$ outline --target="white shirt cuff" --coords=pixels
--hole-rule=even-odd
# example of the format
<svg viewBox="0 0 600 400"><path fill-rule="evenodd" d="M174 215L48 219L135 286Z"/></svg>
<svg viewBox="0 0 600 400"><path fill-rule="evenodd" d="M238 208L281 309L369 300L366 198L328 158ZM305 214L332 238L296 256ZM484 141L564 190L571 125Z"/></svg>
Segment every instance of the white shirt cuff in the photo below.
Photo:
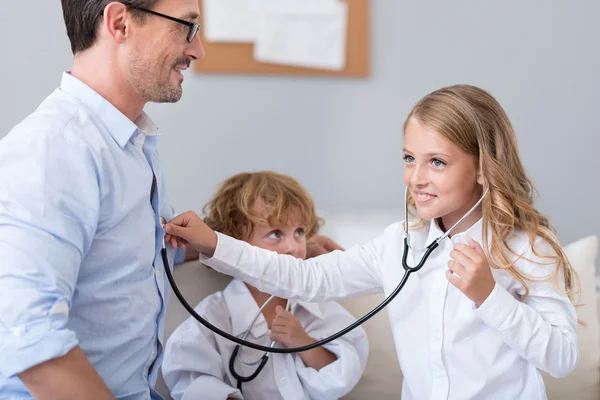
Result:
<svg viewBox="0 0 600 400"><path fill-rule="evenodd" d="M212 400L243 399L243 397L239 390L231 387L222 381L216 378L216 377L204 375L195 380L186 388L181 400L197 400L195 399Z"/></svg>
<svg viewBox="0 0 600 400"><path fill-rule="evenodd" d="M496 283L493 290L485 301L477 308L474 307L474 313L489 326L495 329L500 329L503 324L514 311L519 302L502 286Z"/></svg>
<svg viewBox="0 0 600 400"><path fill-rule="evenodd" d="M200 262L214 269L219 272L234 276L233 273L240 261L240 257L245 243L236 239L218 232L216 232L217 238L217 244L214 253L212 257L206 257L201 253L199 257Z"/></svg>

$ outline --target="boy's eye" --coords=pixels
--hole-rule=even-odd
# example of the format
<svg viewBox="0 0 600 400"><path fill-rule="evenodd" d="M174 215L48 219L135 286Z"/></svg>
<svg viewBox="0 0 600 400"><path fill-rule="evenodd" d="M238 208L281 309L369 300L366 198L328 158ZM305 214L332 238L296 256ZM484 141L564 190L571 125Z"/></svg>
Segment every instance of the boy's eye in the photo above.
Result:
<svg viewBox="0 0 600 400"><path fill-rule="evenodd" d="M414 157L410 155L404 155L404 158L405 162L411 163L414 162Z"/></svg>
<svg viewBox="0 0 600 400"><path fill-rule="evenodd" d="M305 231L302 227L301 229L297 229L295 232L296 236L301 237L303 237L305 235Z"/></svg>
<svg viewBox="0 0 600 400"><path fill-rule="evenodd" d="M442 161L438 159L433 159L432 162L434 166L439 167L447 165Z"/></svg>
<svg viewBox="0 0 600 400"><path fill-rule="evenodd" d="M277 230L278 231L274 231L270 233L269 233L268 237L272 239L277 239L281 238L281 232Z"/></svg>

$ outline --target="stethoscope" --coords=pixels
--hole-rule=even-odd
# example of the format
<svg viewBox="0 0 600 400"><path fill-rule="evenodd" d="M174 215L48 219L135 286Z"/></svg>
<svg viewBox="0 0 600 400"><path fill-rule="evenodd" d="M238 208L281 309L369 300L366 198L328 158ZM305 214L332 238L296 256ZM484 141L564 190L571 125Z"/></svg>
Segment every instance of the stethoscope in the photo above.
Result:
<svg viewBox="0 0 600 400"><path fill-rule="evenodd" d="M336 333L326 338L309 345L292 348L276 348L272 342L270 346L265 346L246 341L245 339L262 310L273 296L260 308L252 322L241 339L222 330L213 325L198 314L189 304L178 289L168 263L166 243L163 237L161 253L168 280L176 296L187 311L200 323L215 333L237 344L230 358L229 365L229 370L238 383L237 387L241 390L241 384L255 379L263 369L268 360L268 353L275 353L286 354L307 351L324 345L346 334L364 323L386 307L398 294L403 288L411 274L420 270L428 259L430 255L449 234L468 216L479 206L488 192L487 188L479 201L458 221L442 235L422 250L416 250L410 246L410 235L408 229L408 186L405 191L404 246L402 265L405 271L399 283L392 293L370 312L350 325ZM265 352L255 372L248 376L241 376L235 371L234 362L240 350L240 345ZM407 258L409 250L424 252L419 263L412 267L407 264ZM166 222L161 217L161 223Z"/></svg>
<svg viewBox="0 0 600 400"><path fill-rule="evenodd" d="M229 371L237 382L237 388L241 391L242 383L251 381L257 377L265 366L268 361L268 357L269 351L265 351L262 357L255 361L251 362L242 362L247 365L259 365L252 374L245 376L240 375L235 369L235 359L241 351L240 344L237 344L232 353L229 360ZM268 300L260 307L243 335L242 340L245 340L247 336L250 332L256 321L261 314L263 310L276 296L270 296ZM285 310L289 312L291 303L288 299ZM275 341L271 341L269 348L274 348L276 343Z"/></svg>

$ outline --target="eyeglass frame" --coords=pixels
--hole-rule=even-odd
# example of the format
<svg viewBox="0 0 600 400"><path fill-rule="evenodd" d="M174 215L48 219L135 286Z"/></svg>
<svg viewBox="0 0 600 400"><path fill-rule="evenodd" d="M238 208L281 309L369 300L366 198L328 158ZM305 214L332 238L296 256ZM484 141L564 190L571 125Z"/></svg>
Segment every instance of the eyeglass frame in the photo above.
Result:
<svg viewBox="0 0 600 400"><path fill-rule="evenodd" d="M188 26L189 29L187 37L187 40L190 44L199 32L202 24L183 20L164 14L148 9L140 7L128 7L131 9L137 10L161 17L175 22Z"/></svg>

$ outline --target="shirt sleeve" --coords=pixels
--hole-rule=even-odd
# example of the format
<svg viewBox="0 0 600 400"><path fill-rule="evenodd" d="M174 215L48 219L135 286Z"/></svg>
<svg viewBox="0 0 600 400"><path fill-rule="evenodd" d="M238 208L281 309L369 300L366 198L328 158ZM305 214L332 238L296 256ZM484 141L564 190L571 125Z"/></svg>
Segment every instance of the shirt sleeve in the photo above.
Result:
<svg viewBox="0 0 600 400"><path fill-rule="evenodd" d="M218 243L212 258L200 257L200 261L220 272L231 275L248 283L264 292L285 298L297 298L308 301L321 302L349 297L354 297L383 292L380 267L387 235L395 235L401 225L397 223L390 226L378 237L364 245L357 245L345 251L336 251L313 258L305 260L263 249L218 233Z"/></svg>
<svg viewBox="0 0 600 400"><path fill-rule="evenodd" d="M210 333L206 335L195 320L189 318L175 330L167 342L162 370L163 377L173 399L177 400L206 399L211 400L242 399L240 391L236 388L232 387L225 382L225 373L214 335ZM219 307L210 297L196 306L196 313L205 316L205 310L209 307Z"/></svg>
<svg viewBox="0 0 600 400"><path fill-rule="evenodd" d="M558 273L558 280L551 279L557 268L556 263L548 263L552 260L541 256L555 254L548 243L538 238L535 243L537 255L530 249L525 255L530 261L521 258L515 265L525 276L531 278L526 280L529 290L529 294L524 301L519 301L505 288L497 282L490 296L474 311L487 325L498 331L508 345L539 369L547 372L552 376L558 378L566 376L574 370L578 363L577 330L577 316L575 308L566 294L559 292L558 287L564 292L564 276L562 268ZM526 293L522 286L516 294L521 296Z"/></svg>
<svg viewBox="0 0 600 400"><path fill-rule="evenodd" d="M309 394L311 399L320 400L338 399L348 394L360 380L366 366L369 351L367 335L362 327L358 327L347 334L323 346L324 348L337 356L337 360L317 371L313 368L305 366L300 356L295 357L297 373L305 389ZM341 305L332 302L320 304L324 311L324 318L319 320L308 329L307 333L315 340L321 340L335 333L356 321Z"/></svg>
<svg viewBox="0 0 600 400"><path fill-rule="evenodd" d="M67 353L78 344L75 333L67 328L69 310L81 262L92 243L99 213L99 187L94 159L86 147L75 138L64 138L60 134L23 132L24 137L5 145L0 152L0 251L2 257L0 271L0 374L9 378L31 367Z"/></svg>

